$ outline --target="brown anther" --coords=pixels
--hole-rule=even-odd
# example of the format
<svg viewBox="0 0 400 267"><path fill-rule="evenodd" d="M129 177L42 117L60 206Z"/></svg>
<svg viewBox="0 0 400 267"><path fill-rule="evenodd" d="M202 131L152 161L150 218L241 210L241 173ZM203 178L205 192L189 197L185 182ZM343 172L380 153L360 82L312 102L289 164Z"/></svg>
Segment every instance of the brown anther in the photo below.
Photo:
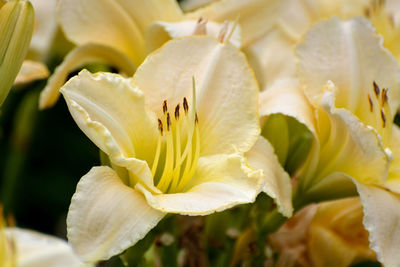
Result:
<svg viewBox="0 0 400 267"><path fill-rule="evenodd" d="M370 112L374 111L373 110L373 102L370 96L370 94L368 94L368 100L370 108Z"/></svg>
<svg viewBox="0 0 400 267"><path fill-rule="evenodd" d="M175 109L174 116L175 114L175 119L178 120L179 119L179 115L180 105L178 104Z"/></svg>
<svg viewBox="0 0 400 267"><path fill-rule="evenodd" d="M167 131L171 130L170 129L171 123L170 115L171 114L167 113Z"/></svg>
<svg viewBox="0 0 400 267"><path fill-rule="evenodd" d="M164 100L163 103L163 113L165 114L168 110L167 104L167 100Z"/></svg>
<svg viewBox="0 0 400 267"><path fill-rule="evenodd" d="M163 134L163 125L161 120L159 118L158 120L158 129L160 132L162 136Z"/></svg>
<svg viewBox="0 0 400 267"><path fill-rule="evenodd" d="M189 108L188 103L186 97L184 97L183 102L183 107L186 115L188 112Z"/></svg>
<svg viewBox="0 0 400 267"><path fill-rule="evenodd" d="M198 124L198 116L196 112L195 115L195 124Z"/></svg>
<svg viewBox="0 0 400 267"><path fill-rule="evenodd" d="M381 108L381 113L382 125L384 129L386 125L386 118L384 112L383 108L382 110Z"/></svg>
<svg viewBox="0 0 400 267"><path fill-rule="evenodd" d="M380 91L379 86L377 85L375 81L373 81L373 86L376 97L379 97Z"/></svg>
<svg viewBox="0 0 400 267"><path fill-rule="evenodd" d="M381 106L385 106L383 105L388 102L388 98L387 94L388 90L389 89L385 88L383 90L382 88L381 102Z"/></svg>

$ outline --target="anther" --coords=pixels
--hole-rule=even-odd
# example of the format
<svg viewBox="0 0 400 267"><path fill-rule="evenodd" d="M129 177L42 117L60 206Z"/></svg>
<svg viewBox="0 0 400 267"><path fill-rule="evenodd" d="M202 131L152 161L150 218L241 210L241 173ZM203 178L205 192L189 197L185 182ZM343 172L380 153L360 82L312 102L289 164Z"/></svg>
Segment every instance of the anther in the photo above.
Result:
<svg viewBox="0 0 400 267"><path fill-rule="evenodd" d="M370 96L370 94L368 94L368 99L370 108L370 112L374 111L373 110L373 102Z"/></svg>
<svg viewBox="0 0 400 267"><path fill-rule="evenodd" d="M163 125L161 120L159 118L158 120L158 129L160 132L162 136L163 134Z"/></svg>
<svg viewBox="0 0 400 267"><path fill-rule="evenodd" d="M179 115L180 105L178 104L175 109L174 116L175 114L175 119L178 120L179 119Z"/></svg>
<svg viewBox="0 0 400 267"><path fill-rule="evenodd" d="M383 128L385 128L386 123L386 119L383 109L381 109L381 113L382 123Z"/></svg>
<svg viewBox="0 0 400 267"><path fill-rule="evenodd" d="M200 17L197 22L195 28L193 32L193 35L206 35L207 33L207 27L206 29L207 20L202 17Z"/></svg>
<svg viewBox="0 0 400 267"><path fill-rule="evenodd" d="M168 111L167 102L165 99L163 102L163 112L164 114Z"/></svg>
<svg viewBox="0 0 400 267"><path fill-rule="evenodd" d="M171 114L167 113L167 131L169 131L171 124L170 115Z"/></svg>
<svg viewBox="0 0 400 267"><path fill-rule="evenodd" d="M188 112L189 108L188 103L186 97L184 97L183 102L183 107L186 115Z"/></svg>
<svg viewBox="0 0 400 267"><path fill-rule="evenodd" d="M195 124L198 124L198 116L196 111L195 116Z"/></svg>
<svg viewBox="0 0 400 267"><path fill-rule="evenodd" d="M387 94L388 90L387 88L385 89L386 88L382 89L381 101L381 105L384 106L384 104L388 102L388 98Z"/></svg>
<svg viewBox="0 0 400 267"><path fill-rule="evenodd" d="M378 86L374 80L373 83L374 90L376 97L379 97L380 91L379 87Z"/></svg>

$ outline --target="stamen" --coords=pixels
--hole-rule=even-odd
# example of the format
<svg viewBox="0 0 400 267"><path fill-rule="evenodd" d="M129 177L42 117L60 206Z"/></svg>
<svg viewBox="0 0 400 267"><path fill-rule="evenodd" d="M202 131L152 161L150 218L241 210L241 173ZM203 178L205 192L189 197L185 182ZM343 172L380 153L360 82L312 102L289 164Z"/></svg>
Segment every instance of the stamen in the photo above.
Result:
<svg viewBox="0 0 400 267"><path fill-rule="evenodd" d="M161 127L161 134L158 139L156 151L154 159L152 165L151 172L153 177L154 177L157 170L157 168L160 156L162 140L161 135L162 137L162 125ZM158 120L160 125L161 120Z"/></svg>
<svg viewBox="0 0 400 267"><path fill-rule="evenodd" d="M158 141L157 146L156 153L151 170L153 177L157 174L158 180L155 176L154 180L157 181L157 188L166 193L172 193L185 188L196 171L197 164L200 156L200 134L198 124L198 117L196 111L196 96L194 80L193 85L192 106L189 113L189 106L186 97L183 98L183 108L186 116L180 117L180 103L175 107L173 119L168 111L166 100L163 103L163 116L158 119L158 127L161 134ZM161 159L165 159L163 169L156 167ZM165 137L162 136L165 125L166 125ZM162 152L163 156L159 156Z"/></svg>
<svg viewBox="0 0 400 267"><path fill-rule="evenodd" d="M370 108L370 112L373 112L373 102L370 96L370 94L368 94L368 99Z"/></svg>
<svg viewBox="0 0 400 267"><path fill-rule="evenodd" d="M167 121L166 119L167 125L167 131L171 130L170 129L171 123L170 115L171 114L167 113Z"/></svg>
<svg viewBox="0 0 400 267"><path fill-rule="evenodd" d="M162 137L163 135L163 125L161 120L159 118L158 121L158 130L160 131L161 135Z"/></svg>
<svg viewBox="0 0 400 267"><path fill-rule="evenodd" d="M384 112L383 108L382 110L381 108L381 113L382 123L382 127L385 128L386 124L386 118Z"/></svg>
<svg viewBox="0 0 400 267"><path fill-rule="evenodd" d="M386 88L385 90L385 87L382 91L381 100L381 106L383 107L385 103L386 103L388 102L388 98L387 93L388 89Z"/></svg>
<svg viewBox="0 0 400 267"><path fill-rule="evenodd" d="M168 110L167 104L167 100L164 100L163 103L163 113L165 114Z"/></svg>
<svg viewBox="0 0 400 267"><path fill-rule="evenodd" d="M183 105L185 113L186 114L187 114L189 109L188 104L186 97L184 97L183 101Z"/></svg>
<svg viewBox="0 0 400 267"><path fill-rule="evenodd" d="M378 86L374 80L373 82L373 86L376 97L378 98L380 93L380 90Z"/></svg>
<svg viewBox="0 0 400 267"><path fill-rule="evenodd" d="M174 116L175 114L175 119L178 120L179 119L179 115L180 105L178 104L175 109Z"/></svg>
<svg viewBox="0 0 400 267"><path fill-rule="evenodd" d="M158 184L157 186L162 192L166 192L173 177L172 176L172 172L174 161L174 149L172 132L171 131L167 131L166 136L166 150L165 164L164 169Z"/></svg>

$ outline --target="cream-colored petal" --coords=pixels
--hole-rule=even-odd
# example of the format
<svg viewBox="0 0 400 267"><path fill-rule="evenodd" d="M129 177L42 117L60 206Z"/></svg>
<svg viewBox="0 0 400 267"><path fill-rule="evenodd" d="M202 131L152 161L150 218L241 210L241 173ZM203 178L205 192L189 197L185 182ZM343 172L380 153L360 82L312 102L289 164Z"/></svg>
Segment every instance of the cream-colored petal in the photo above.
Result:
<svg viewBox="0 0 400 267"><path fill-rule="evenodd" d="M308 129L316 136L316 121L313 107L312 107L302 91L298 82L296 79L286 79L277 81L273 84L269 90L260 93L260 117L268 116L274 114L281 114L292 117L299 121L301 123L307 126Z"/></svg>
<svg viewBox="0 0 400 267"><path fill-rule="evenodd" d="M373 81L381 88L389 88L388 94L391 116L385 115L389 118L393 118L400 104L400 75L399 68L395 60L382 45L382 41L368 21L362 18L357 18L343 22L336 18L317 23L307 34L302 42L298 44L296 50L298 61L299 77L312 103L317 104L323 92L321 90L328 80L333 81L338 89L337 98L337 106L348 109L363 121L378 129L377 123L381 124L380 120L375 120L375 115L370 112L370 105L368 97L374 98ZM380 108L377 104L381 100L380 96L373 109L379 112Z"/></svg>
<svg viewBox="0 0 400 267"><path fill-rule="evenodd" d="M136 68L134 64L127 56L111 47L97 44L90 43L75 48L67 55L62 63L57 67L52 75L49 79L46 86L41 93L39 104L40 109L48 108L54 105L58 99L59 95L59 90L64 83L65 83L69 73L82 66L82 65L97 62L104 62L118 68L120 72L128 75L132 75Z"/></svg>
<svg viewBox="0 0 400 267"><path fill-rule="evenodd" d="M93 262L101 259L105 260L124 251L141 239L163 218L165 214L150 207L143 196L135 190L124 185L114 171L108 167L93 167L89 173L82 177L73 196L69 210L67 220L68 239L77 254L84 260Z"/></svg>
<svg viewBox="0 0 400 267"><path fill-rule="evenodd" d="M394 124L392 130L392 138L389 147L393 155L393 159L390 165L388 176L387 181L386 179L385 187L386 187L395 192L400 194L400 130L399 126L398 126Z"/></svg>
<svg viewBox="0 0 400 267"><path fill-rule="evenodd" d="M273 86L274 82L280 79L292 78L296 78L296 65L294 53L294 41L283 31L278 27L276 27L270 31L251 45L244 48L244 52L245 52L260 84L261 91L269 90L269 88Z"/></svg>
<svg viewBox="0 0 400 267"><path fill-rule="evenodd" d="M185 192L172 194L152 194L148 191L140 184L135 187L145 195L149 205L156 209L164 212L184 214L185 215L205 215L224 210L239 204L254 202L255 198L262 188L263 183L262 178L263 175L261 170L255 171L246 166L245 158L237 154L226 155L225 154L200 158L197 167L196 172Z"/></svg>
<svg viewBox="0 0 400 267"><path fill-rule="evenodd" d="M146 96L146 106L160 115L163 100L167 100L169 108L173 108L186 97L190 105L192 101L192 77L195 81L197 100L196 106L198 115L201 138L201 155L207 155L225 153L231 153L235 151L244 152L251 148L256 141L259 133L258 116L258 88L251 69L247 63L245 56L232 46L228 44L221 44L214 38L203 36L191 36L169 42L147 58L134 75L133 84L142 90Z"/></svg>
<svg viewBox="0 0 400 267"><path fill-rule="evenodd" d="M45 266L60 267L70 266L71 267L84 267L95 266L91 264L84 264L73 251L66 241L55 237L29 230L17 228L6 228L5 232L10 239L12 239L15 245L15 251L17 258L17 267L41 267Z"/></svg>
<svg viewBox="0 0 400 267"><path fill-rule="evenodd" d="M363 222L365 227L369 232L370 247L377 253L378 259L385 267L391 267L400 266L400 229L399 225L400 221L400 196L382 188L364 185L360 183L356 183L357 187L362 203L364 211L364 218Z"/></svg>
<svg viewBox="0 0 400 267"><path fill-rule="evenodd" d="M223 22L226 20L234 20L238 19L240 25L242 29L243 36L242 43L244 47L255 41L262 36L272 28L279 17L282 13L282 9L287 7L279 0L249 0L245 1L239 0L225 0L221 1L216 1L187 15L189 18L196 19L202 16L203 17L216 22Z"/></svg>
<svg viewBox="0 0 400 267"><path fill-rule="evenodd" d="M28 83L33 81L47 78L50 74L48 69L47 66L42 63L37 61L25 60L22 65L20 70L14 82L14 84L23 84Z"/></svg>
<svg viewBox="0 0 400 267"><path fill-rule="evenodd" d="M80 45L88 43L93 43L106 45L111 47L124 53L132 59L136 65L139 65L146 55L144 36L138 24L129 14L127 10L116 1L104 0L63 0L58 2L57 7L57 15L61 26L67 38L75 43Z"/></svg>
<svg viewBox="0 0 400 267"><path fill-rule="evenodd" d="M143 93L129 84L129 80L124 78L119 75L110 73L102 73L92 74L85 70L83 70L76 76L66 83L61 90L65 98L71 114L82 131L102 150L109 155L112 162L119 166L126 167L134 174L136 179L140 179L154 190L153 185L152 176L149 168L147 162L152 162L157 143L157 139L159 135L157 128L156 120L153 114L146 111L144 105L145 102Z"/></svg>
<svg viewBox="0 0 400 267"><path fill-rule="evenodd" d="M41 60L45 60L48 55L49 50L52 44L53 39L55 36L57 31L56 10L56 0L30 0L33 6L35 11L35 28L33 36L30 45L31 52L32 52L36 55L35 59Z"/></svg>
<svg viewBox="0 0 400 267"><path fill-rule="evenodd" d="M168 41L172 39L195 34L196 27L198 24L198 20L186 20L179 22L171 23L162 21L158 21L150 25L146 33L146 44L148 48L148 51L152 51L158 48ZM212 37L218 38L222 29L224 26L224 24L210 21L205 23L205 35L214 36ZM241 32L240 27L233 22L230 22L230 28L235 27L229 39L229 42L236 47L240 49L241 43Z"/></svg>
<svg viewBox="0 0 400 267"><path fill-rule="evenodd" d="M169 22L178 21L183 19L183 14L176 0L145 0L147 1L139 0L115 0L126 12L137 25L143 34L151 24L155 21L164 21Z"/></svg>
<svg viewBox="0 0 400 267"><path fill-rule="evenodd" d="M277 205L280 213L287 217L291 216L293 212L292 199L292 184L289 176L282 167L279 162L278 159L274 153L274 149L268 141L262 137L260 137L254 146L245 154L250 166L254 169L262 169L265 173L263 191L271 197L273 198Z"/></svg>

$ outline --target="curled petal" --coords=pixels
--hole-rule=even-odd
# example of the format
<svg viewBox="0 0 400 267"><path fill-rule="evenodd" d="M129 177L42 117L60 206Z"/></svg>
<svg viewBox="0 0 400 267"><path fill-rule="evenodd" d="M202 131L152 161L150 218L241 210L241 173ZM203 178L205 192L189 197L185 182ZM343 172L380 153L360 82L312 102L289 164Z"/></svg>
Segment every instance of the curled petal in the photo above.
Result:
<svg viewBox="0 0 400 267"><path fill-rule="evenodd" d="M292 199L292 184L289 176L283 169L274 153L274 149L267 140L262 137L260 137L254 146L246 154L246 158L253 169L262 169L265 175L264 180L265 183L262 190L267 194L274 199L278 206L278 211L287 217L291 216L293 212Z"/></svg>
<svg viewBox="0 0 400 267"><path fill-rule="evenodd" d="M111 161L117 165L128 168L134 175L134 177L142 181L154 191L159 191L154 188L151 173L147 163L152 161L154 156L153 153L156 147L159 134L157 130L156 120L151 113L147 113L144 106L144 97L142 92L130 86L128 80L116 74L106 73L100 73L93 75L84 70L77 76L73 78L65 85L61 91L65 97L68 107L74 119L83 132L103 151L110 156Z"/></svg>
<svg viewBox="0 0 400 267"><path fill-rule="evenodd" d="M68 214L67 221L68 239L77 254L86 261L94 262L100 260L106 260L112 256L120 253L134 244L145 236L163 217L164 213L156 210L149 206L142 194L123 184L120 179L113 170L108 167L93 167L89 173L83 176L77 186L77 189L72 199Z"/></svg>

